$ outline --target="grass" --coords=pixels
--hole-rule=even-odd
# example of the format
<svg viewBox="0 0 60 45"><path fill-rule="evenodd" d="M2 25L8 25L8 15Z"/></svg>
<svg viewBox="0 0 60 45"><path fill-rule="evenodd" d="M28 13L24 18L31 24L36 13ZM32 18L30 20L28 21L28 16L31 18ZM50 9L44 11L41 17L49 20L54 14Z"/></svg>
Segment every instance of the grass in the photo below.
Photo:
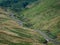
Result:
<svg viewBox="0 0 60 45"><path fill-rule="evenodd" d="M60 40L59 35L60 37L60 0L42 0L42 1L38 3L38 4L33 6L30 8L24 9L23 11L19 12L16 13L15 11L15 15L19 20L23 21L24 28L25 27L26 27L40 30L44 32L50 37L56 40L57 42L59 38ZM6 35L2 35L3 37L6 36L8 37L4 38L5 40L7 38L10 42L14 42L13 43L9 43L9 45L20 45L18 44L25 45L30 45L27 43L28 44L24 44L27 42L31 42L32 44L31 45L33 44L34 45L36 42L40 44L38 45L44 45L40 43L42 43L46 41L43 37L36 32L28 29L28 30L23 29L23 27L22 27L16 23L17 22L13 20L9 17L7 17L8 11L7 13L1 10L1 13L0 14L3 14L3 16L0 15L0 19L1 17L0 22L1 22L0 25L1 29L0 30L4 30L2 31L3 33ZM53 45L55 44L49 43L47 44L49 45ZM19 42L26 42L23 44L24 43L20 44L22 43L16 43ZM4 18L4 19L1 18L5 17ZM7 32L3 32L4 31L6 31ZM12 40L13 41L10 40L11 38ZM6 17L8 18L5 18Z"/></svg>
<svg viewBox="0 0 60 45"><path fill-rule="evenodd" d="M18 18L19 19L24 22L24 25L25 27L33 28L33 29L38 29L41 30L45 32L45 31L50 31L48 33L50 32L50 34L48 34L50 38L51 37L51 38L54 38L57 37L58 34L60 32L59 30L60 30L57 25L58 25L58 22L60 21L59 19L60 19L60 13L59 12L60 12L60 8L59 8L60 7L59 4L60 4L59 2L60 2L59 0L42 0L41 3L39 3L36 5L30 8L21 12L20 12L20 15L17 14L17 17L20 17ZM21 15L24 15L21 17ZM24 18L22 19L22 18ZM27 20L25 21L25 20ZM21 17L21 18L20 18ZM60 24L59 24L60 25Z"/></svg>
<svg viewBox="0 0 60 45"><path fill-rule="evenodd" d="M40 44L38 45L42 44L43 45L43 42L39 42L42 41L44 38L43 39L42 36L36 32L29 29L25 29L18 24L15 22L17 21L15 21L8 16L8 12L6 12L5 16L4 14L4 10L0 9L2 10L2 16L0 13L0 19L1 17L0 22L1 22L0 25L0 44L3 45L3 44L6 45L4 44L9 45L32 45L36 43L36 42ZM41 37L42 39L40 40ZM36 36L37 36L37 37L36 38ZM45 40L44 39L44 41L45 41Z"/></svg>

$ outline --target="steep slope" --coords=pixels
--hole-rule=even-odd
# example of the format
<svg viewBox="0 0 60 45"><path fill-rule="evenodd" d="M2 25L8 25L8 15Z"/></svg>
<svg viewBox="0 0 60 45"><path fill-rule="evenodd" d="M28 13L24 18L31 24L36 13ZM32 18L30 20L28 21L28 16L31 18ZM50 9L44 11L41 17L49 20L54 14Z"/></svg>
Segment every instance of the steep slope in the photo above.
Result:
<svg viewBox="0 0 60 45"><path fill-rule="evenodd" d="M28 9L21 12L20 15L18 13L17 18L19 19L24 22L25 23L23 23L25 27L27 27L40 30L44 32L50 37L58 41L60 41L60 37L59 39L60 33L60 0L42 0L41 2L37 3L38 4L30 8L28 8Z"/></svg>
<svg viewBox="0 0 60 45"><path fill-rule="evenodd" d="M53 44L48 44L48 43L50 43L49 41L48 43L46 41L44 38L48 37L46 35L48 35L49 38L54 39L56 43L56 41L60 42L60 0L42 0L41 1L39 0L36 2L26 6L25 9L23 9L23 11L21 11L19 9L16 9L16 10L19 10L18 12L16 12L14 11L14 12L12 12L12 14L11 13L7 11L6 13L6 10L4 11L2 9L0 9L1 10L0 12L0 18L2 18L0 19L0 35L1 35L0 38L1 40L0 41L1 42L1 45L3 44L3 45L6 44L6 45L43 45L42 43L45 43L46 44L47 43L47 45L53 45ZM23 25L24 27L20 26L20 22L18 21L21 20L23 22ZM20 7L18 7L18 5L15 5L13 6L15 10L15 6L16 6L17 8L20 8ZM8 15L10 15L11 16L13 14L13 17L10 18ZM14 20L17 17L17 19L16 20ZM27 27L28 29L25 28L24 27ZM43 36L39 34L43 34ZM34 29L34 30L31 30L31 29ZM45 32L46 35L44 35ZM3 7L4 9L5 7ZM13 13L15 13L14 15ZM18 18L19 20L17 20ZM44 32L44 33L41 32ZM20 2L19 3L20 4ZM12 20L12 19L14 19ZM32 28L30 29L30 28ZM40 31L42 31L40 32ZM14 38L16 38L14 39ZM27 1L27 0L26 0ZM22 3L21 4L22 4ZM25 3L24 3L25 4ZM38 31L38 32L37 31ZM45 37L44 37L45 36ZM44 38L43 37L44 37ZM52 41L53 42L53 41ZM54 45L55 45L55 44ZM57 45L57 44L56 45Z"/></svg>
<svg viewBox="0 0 60 45"><path fill-rule="evenodd" d="M9 12L7 12L2 9L0 9L0 45L45 45L43 43L47 41L40 35L40 34L33 30L28 29L24 29L24 27L23 27L18 24L17 23L17 22L12 19L8 16L9 14Z"/></svg>

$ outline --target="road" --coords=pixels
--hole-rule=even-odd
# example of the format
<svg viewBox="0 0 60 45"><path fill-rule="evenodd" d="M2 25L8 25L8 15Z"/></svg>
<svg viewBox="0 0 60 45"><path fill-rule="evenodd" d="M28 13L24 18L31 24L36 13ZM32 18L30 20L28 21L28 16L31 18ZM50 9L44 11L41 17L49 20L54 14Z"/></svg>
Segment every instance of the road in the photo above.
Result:
<svg viewBox="0 0 60 45"><path fill-rule="evenodd" d="M56 45L60 45L60 42L57 41L51 38L43 32L40 30L38 30L30 29L36 31L37 32L45 38L43 39L45 39L49 42L50 41L54 43ZM21 26L24 28L22 29L29 29L31 28L23 27L23 22L17 19L16 18L12 12L9 16L14 20Z"/></svg>

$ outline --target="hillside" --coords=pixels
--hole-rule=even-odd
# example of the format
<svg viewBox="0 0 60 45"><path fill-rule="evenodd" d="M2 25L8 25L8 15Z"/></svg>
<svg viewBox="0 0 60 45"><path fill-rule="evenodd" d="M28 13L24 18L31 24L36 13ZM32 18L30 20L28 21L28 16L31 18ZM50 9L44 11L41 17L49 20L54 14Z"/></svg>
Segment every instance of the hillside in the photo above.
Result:
<svg viewBox="0 0 60 45"><path fill-rule="evenodd" d="M0 9L0 45L44 45L45 40L46 41L42 36L43 35L41 35L35 31L30 29L24 29L24 27L23 27L18 24L17 23L17 22L12 19L8 16L9 14L9 12L6 12L2 9Z"/></svg>
<svg viewBox="0 0 60 45"><path fill-rule="evenodd" d="M60 45L60 0L0 0L0 45Z"/></svg>
<svg viewBox="0 0 60 45"><path fill-rule="evenodd" d="M60 0L43 0L39 3L37 3L37 5L30 7L30 8L19 13L16 17L20 20L24 22L24 24L23 22L24 26L29 28L36 29L40 30L44 32L50 37L56 40L59 40L60 42L60 37L59 39L60 33ZM20 14L20 15L19 16L19 14Z"/></svg>

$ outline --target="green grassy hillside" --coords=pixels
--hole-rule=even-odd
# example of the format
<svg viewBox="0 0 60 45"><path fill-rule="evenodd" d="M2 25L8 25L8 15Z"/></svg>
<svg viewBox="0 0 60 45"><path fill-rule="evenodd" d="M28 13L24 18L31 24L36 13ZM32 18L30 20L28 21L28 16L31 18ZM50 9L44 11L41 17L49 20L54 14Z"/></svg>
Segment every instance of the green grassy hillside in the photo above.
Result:
<svg viewBox="0 0 60 45"><path fill-rule="evenodd" d="M60 0L40 0L42 1L38 0L37 1L35 0L16 0L16 2L13 0L7 1L9 0L0 0L0 45L46 45L44 44L49 45L56 45L52 43L54 42L46 42L46 38L45 40L44 38L41 34L36 31L37 30L44 32L46 35L49 35L47 36L55 40L56 41L60 42ZM10 13L13 13L15 18L16 16L17 18L15 19L17 19L23 22L23 27L17 23L18 22L11 17L8 16L13 14ZM26 26L28 29L25 29ZM11 3L6 3L9 2Z"/></svg>
<svg viewBox="0 0 60 45"><path fill-rule="evenodd" d="M45 32L48 36L54 39L59 40L58 36L59 37L58 35L60 34L60 0L43 0L40 2L36 4L38 5L35 5L29 8L28 9L21 12L20 15L18 13L17 18L24 22L24 26L35 29L41 30ZM30 6L31 6L31 5L30 4Z"/></svg>
<svg viewBox="0 0 60 45"><path fill-rule="evenodd" d="M17 23L17 22L12 19L8 16L9 14L9 12L7 12L2 9L0 9L0 45L44 45L45 40L46 41L42 36L43 35L41 35L35 31L31 29L26 29L18 24Z"/></svg>

